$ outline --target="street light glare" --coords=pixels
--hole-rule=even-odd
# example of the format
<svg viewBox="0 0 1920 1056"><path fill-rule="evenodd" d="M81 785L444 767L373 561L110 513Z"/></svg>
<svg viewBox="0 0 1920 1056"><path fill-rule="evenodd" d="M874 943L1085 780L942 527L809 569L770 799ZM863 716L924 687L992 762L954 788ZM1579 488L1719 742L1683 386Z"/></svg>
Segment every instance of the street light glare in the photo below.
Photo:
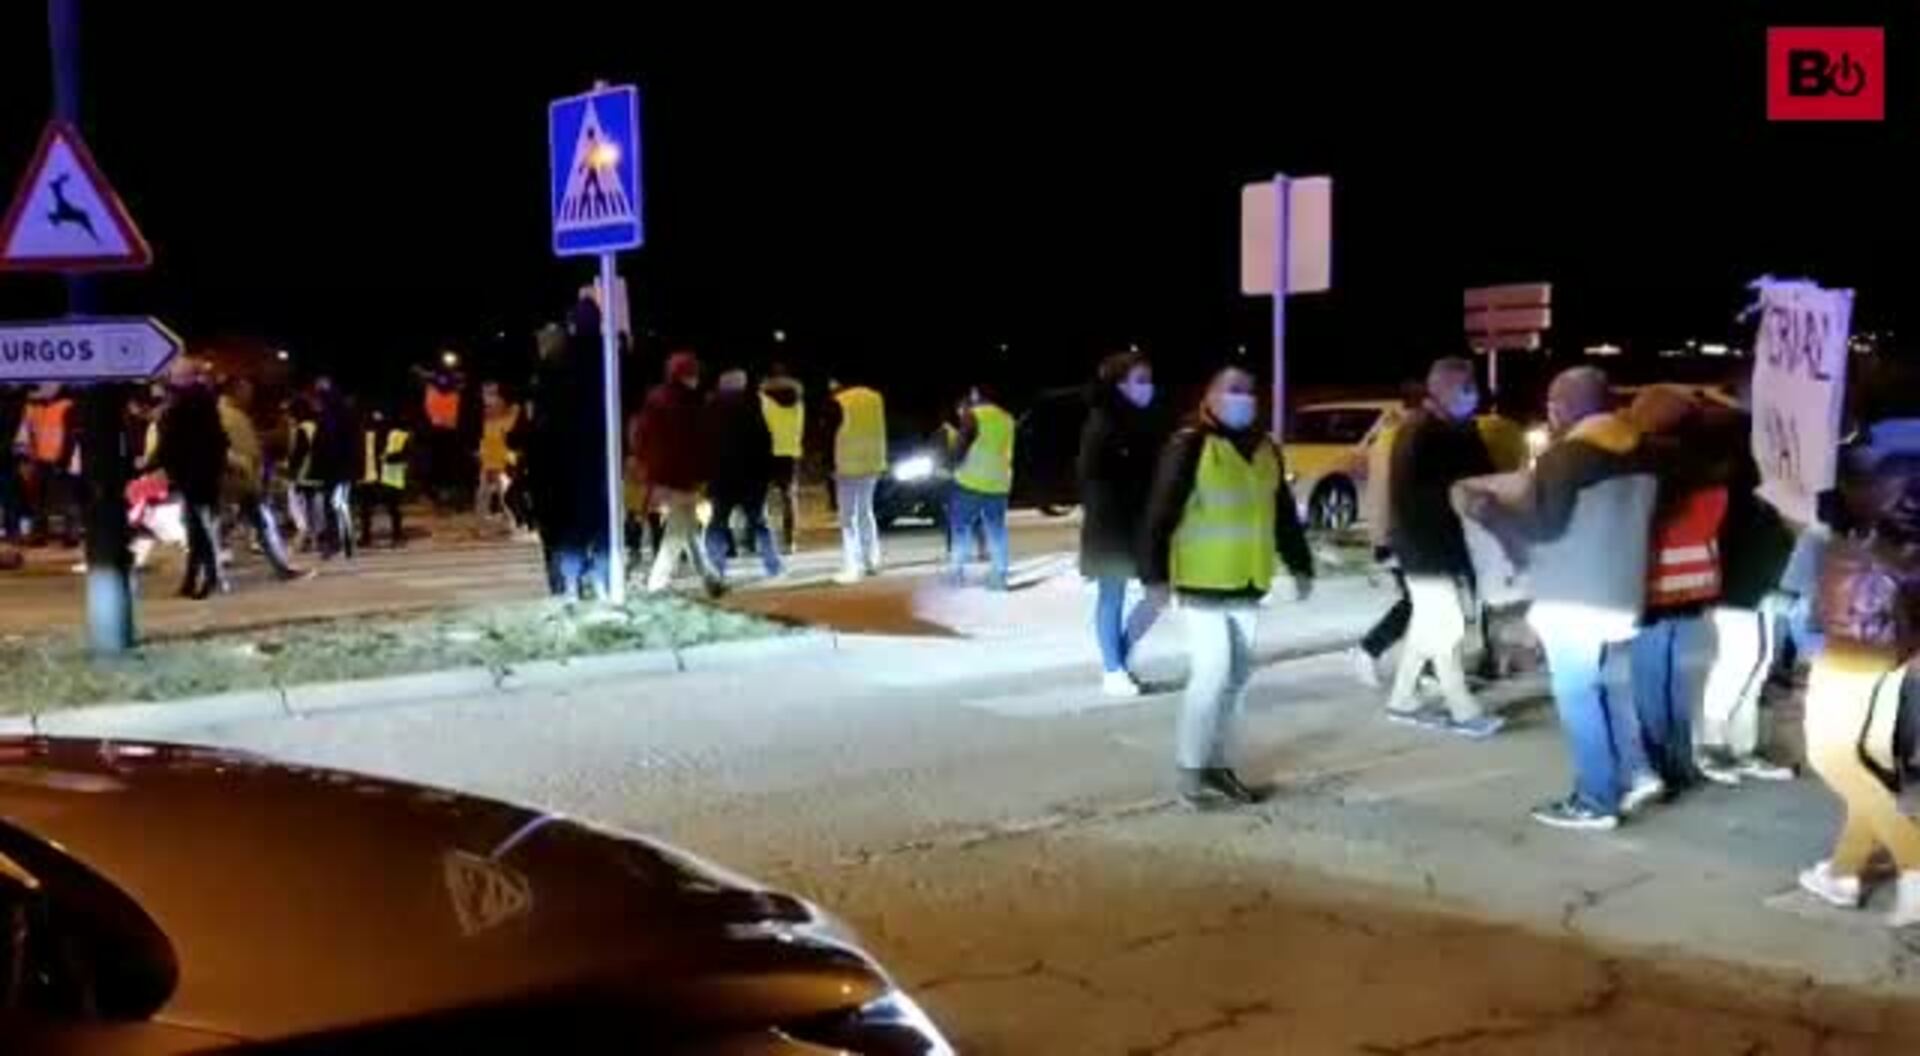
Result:
<svg viewBox="0 0 1920 1056"><path fill-rule="evenodd" d="M617 165L621 155L618 145L607 141L602 141L592 149L590 159L594 167L602 169L610 169Z"/></svg>
<svg viewBox="0 0 1920 1056"><path fill-rule="evenodd" d="M460 362L460 357L456 352L449 350L443 352L441 356L441 361L442 365L448 368L457 368Z"/></svg>

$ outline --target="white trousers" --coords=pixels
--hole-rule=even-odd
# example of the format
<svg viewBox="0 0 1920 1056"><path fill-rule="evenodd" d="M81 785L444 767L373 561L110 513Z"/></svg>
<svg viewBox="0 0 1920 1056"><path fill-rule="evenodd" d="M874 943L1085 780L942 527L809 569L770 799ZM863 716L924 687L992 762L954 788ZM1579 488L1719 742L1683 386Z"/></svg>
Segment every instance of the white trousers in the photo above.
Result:
<svg viewBox="0 0 1920 1056"><path fill-rule="evenodd" d="M1252 670L1252 648L1259 610L1251 603L1221 605L1183 606L1182 613L1187 629L1190 663L1190 674L1179 719L1176 754L1177 765L1183 769L1225 768L1234 726Z"/></svg>
<svg viewBox="0 0 1920 1056"><path fill-rule="evenodd" d="M1761 696L1775 657L1778 614L1772 608L1753 609L1717 607L1708 613L1716 648L1707 671L1700 715L1695 725L1696 739L1700 747L1725 748L1738 758L1752 757L1759 750L1760 734L1759 710Z"/></svg>
<svg viewBox="0 0 1920 1056"><path fill-rule="evenodd" d="M647 590L652 593L664 592L671 586L683 556L690 561L703 580L712 581L718 578L703 544L702 532L697 513L698 497L695 493L661 488L653 490L654 503L664 508L664 520L660 544L648 577Z"/></svg>
<svg viewBox="0 0 1920 1056"><path fill-rule="evenodd" d="M881 563L877 521L874 508L874 500L878 482L878 476L836 477L835 482L839 524L842 536L845 572L854 575L877 572Z"/></svg>
<svg viewBox="0 0 1920 1056"><path fill-rule="evenodd" d="M1485 711L1467 686L1461 657L1467 629L1461 589L1450 576L1408 575L1407 588L1412 610L1397 673L1387 704L1390 711L1409 712L1418 709L1417 691L1420 675L1431 665L1451 717L1458 723L1481 717Z"/></svg>

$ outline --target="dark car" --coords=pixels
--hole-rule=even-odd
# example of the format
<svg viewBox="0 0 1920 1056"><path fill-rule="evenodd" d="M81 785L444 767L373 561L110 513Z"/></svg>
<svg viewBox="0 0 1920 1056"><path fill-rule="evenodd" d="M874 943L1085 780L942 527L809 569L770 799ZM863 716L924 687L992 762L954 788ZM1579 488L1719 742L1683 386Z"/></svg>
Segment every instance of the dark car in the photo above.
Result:
<svg viewBox="0 0 1920 1056"><path fill-rule="evenodd" d="M911 434L893 436L889 443L889 470L878 482L875 494L875 516L881 528L890 528L903 521L922 521L938 526L945 524L952 474L945 446L937 430L930 437Z"/></svg>
<svg viewBox="0 0 1920 1056"><path fill-rule="evenodd" d="M0 740L0 1048L9 1053L608 1051L691 1053L950 1053L935 1027L835 922L812 907L655 842L503 802L224 751L137 742L20 738Z"/></svg>
<svg viewBox="0 0 1920 1056"><path fill-rule="evenodd" d="M1014 483L1010 503L1014 508L1034 508L1050 516L1062 516L1080 503L1077 467L1079 443L1089 411L1084 388L1076 387L1043 391L1019 417L1016 437Z"/></svg>

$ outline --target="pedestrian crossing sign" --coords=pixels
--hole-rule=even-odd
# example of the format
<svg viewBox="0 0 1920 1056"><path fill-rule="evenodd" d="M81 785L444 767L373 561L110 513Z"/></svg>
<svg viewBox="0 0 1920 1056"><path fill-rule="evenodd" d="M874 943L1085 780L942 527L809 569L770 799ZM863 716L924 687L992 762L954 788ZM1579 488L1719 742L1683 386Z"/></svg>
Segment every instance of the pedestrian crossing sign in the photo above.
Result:
<svg viewBox="0 0 1920 1056"><path fill-rule="evenodd" d="M587 94L556 100L550 105L550 197L554 251L558 256L590 255L637 247L644 242L643 233L637 88L631 85L601 88Z"/></svg>

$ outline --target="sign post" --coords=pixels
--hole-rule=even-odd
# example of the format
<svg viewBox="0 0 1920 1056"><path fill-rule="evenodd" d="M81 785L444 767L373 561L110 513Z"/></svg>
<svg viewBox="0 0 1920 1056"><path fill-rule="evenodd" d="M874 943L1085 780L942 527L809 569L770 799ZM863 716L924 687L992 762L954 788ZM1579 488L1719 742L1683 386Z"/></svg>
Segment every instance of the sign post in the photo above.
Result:
<svg viewBox="0 0 1920 1056"><path fill-rule="evenodd" d="M1541 333L1551 327L1552 286L1548 283L1530 283L1467 289L1464 296L1465 328L1469 343L1475 350L1488 355L1488 390L1496 395L1499 390L1499 353L1503 350L1537 350L1541 345Z"/></svg>
<svg viewBox="0 0 1920 1056"><path fill-rule="evenodd" d="M1760 496L1788 518L1804 525L1816 523L1818 494L1836 486L1853 291L1825 289L1812 282L1762 279L1753 284L1759 295L1752 392L1752 450L1761 474Z"/></svg>
<svg viewBox="0 0 1920 1056"><path fill-rule="evenodd" d="M150 361L162 366L173 350L156 359L153 340L136 332L142 324L83 318L94 309L94 288L81 273L105 270L141 270L151 265L151 250L88 151L81 136L80 0L47 0L54 115L0 225L0 270L66 274L68 321L9 329L5 338L16 357L0 357L0 378L91 382L83 395L82 461L86 490L86 585L88 642L95 655L118 655L134 647L135 629L125 491L129 466L124 427L125 391L116 381L148 376L134 368ZM83 347L101 359L81 361ZM167 348L177 351L178 340L166 334Z"/></svg>
<svg viewBox="0 0 1920 1056"><path fill-rule="evenodd" d="M592 92L551 102L549 113L550 197L554 251L559 257L598 255L603 368L605 383L606 464L608 601L617 605L626 601L623 534L622 435L618 334L621 321L615 318L619 286L616 265L616 251L643 245L638 92L634 86L610 86L600 81Z"/></svg>
<svg viewBox="0 0 1920 1056"><path fill-rule="evenodd" d="M1272 378L1273 434L1283 441L1286 403L1285 368L1286 298L1292 294L1323 292L1331 287L1331 209L1332 181L1330 177L1293 178L1277 173L1271 181L1249 184L1242 187L1242 293L1249 296L1267 295L1272 297Z"/></svg>

